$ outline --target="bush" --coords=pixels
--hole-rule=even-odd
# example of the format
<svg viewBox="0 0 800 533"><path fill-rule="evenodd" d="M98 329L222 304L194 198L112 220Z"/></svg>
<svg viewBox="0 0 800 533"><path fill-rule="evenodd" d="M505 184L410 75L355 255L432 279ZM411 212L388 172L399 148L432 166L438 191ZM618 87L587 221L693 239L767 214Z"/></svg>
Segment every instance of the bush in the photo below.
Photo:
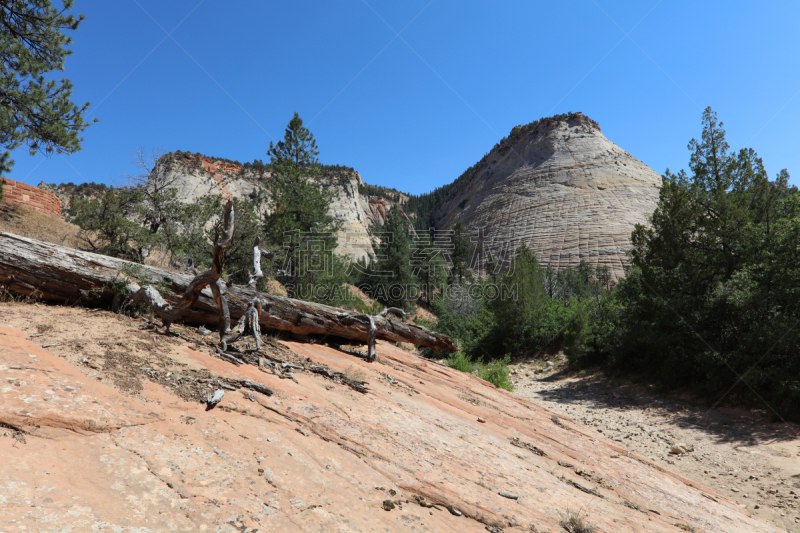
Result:
<svg viewBox="0 0 800 533"><path fill-rule="evenodd" d="M496 316L498 338L502 338L502 344L506 352L517 353L538 353L558 339L569 317L570 311L569 301L552 297L546 290L546 272L539 263L533 251L523 245L517 252L513 265L509 272L499 278L500 285L510 292L511 296L494 300L490 305Z"/></svg>
<svg viewBox="0 0 800 533"><path fill-rule="evenodd" d="M84 199L72 198L71 209L75 214L73 222L81 228L79 237L88 248L93 252L143 263L152 248L158 245L161 239L159 235L145 227L145 220L148 210L144 207L142 191L137 189L120 189L118 190L108 190L98 199Z"/></svg>
<svg viewBox="0 0 800 533"><path fill-rule="evenodd" d="M507 365L510 361L510 355L506 355L502 360L494 360L486 364L477 364L474 372L477 376L491 383L497 387L512 392L514 388L510 378L510 372Z"/></svg>
<svg viewBox="0 0 800 533"><path fill-rule="evenodd" d="M472 373L474 370L474 366L469 357L462 351L461 350L451 355L446 361L446 365L450 367L465 373Z"/></svg>
<svg viewBox="0 0 800 533"><path fill-rule="evenodd" d="M485 364L479 362L475 364L465 352L460 350L452 355L446 360L447 366L466 373L470 373L474 374L480 378L491 383L495 386L509 391L513 391L513 385L510 378L510 372L508 366L511 357L507 355L502 359L497 359Z"/></svg>
<svg viewBox="0 0 800 533"><path fill-rule="evenodd" d="M487 361L502 355L502 344L497 336L498 330L495 315L485 301L473 299L467 290L457 285L450 287L445 298L434 301L432 308L438 320L434 328L438 332L448 335L458 342L461 349L471 360L482 361ZM429 350L428 355L434 355Z"/></svg>

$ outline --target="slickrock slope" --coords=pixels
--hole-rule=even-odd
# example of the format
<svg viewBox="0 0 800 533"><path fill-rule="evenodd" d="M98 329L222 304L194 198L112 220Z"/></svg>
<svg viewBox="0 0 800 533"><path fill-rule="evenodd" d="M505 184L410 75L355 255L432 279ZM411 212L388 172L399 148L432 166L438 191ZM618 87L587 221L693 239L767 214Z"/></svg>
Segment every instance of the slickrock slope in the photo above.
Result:
<svg viewBox="0 0 800 533"><path fill-rule="evenodd" d="M536 253L540 261L555 268L574 267L583 259L596 266L608 266L616 276L622 276L631 234L635 223L645 223L656 207L661 180L658 174L606 138L597 124L580 112L562 120L545 120L535 128L517 127L506 141L491 151L480 169L455 197L440 207L433 215L437 228L450 229L459 220L471 228L485 228L486 251L501 256L524 243Z"/></svg>
<svg viewBox="0 0 800 533"><path fill-rule="evenodd" d="M208 355L204 346L184 340L200 338L188 328L173 326L182 337L168 337L148 325L100 310L0 303L4 326L0 326L0 398L0 510L4 531L245 531L365 531L551 531L560 531L561 515L573 510L604 532L666 532L695 531L730 533L778 532L775 528L750 518L734 503L656 465L565 416L554 421L552 412L470 376L425 360L385 343L378 345L379 363L367 364L351 350L345 352L325 346L284 342L295 361L306 358L367 381L371 391L364 395L319 375L295 371L296 383L246 365L235 367ZM220 406L210 411L188 399L191 376L240 378L262 382L276 392L271 397L240 389L226 392ZM50 353L39 345L58 343Z"/></svg>

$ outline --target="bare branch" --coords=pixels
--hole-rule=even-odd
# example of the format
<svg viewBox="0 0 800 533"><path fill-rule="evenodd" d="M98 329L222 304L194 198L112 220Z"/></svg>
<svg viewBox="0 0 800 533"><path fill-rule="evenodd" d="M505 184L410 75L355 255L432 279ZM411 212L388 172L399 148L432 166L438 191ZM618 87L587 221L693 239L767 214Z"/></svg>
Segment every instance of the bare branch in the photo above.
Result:
<svg viewBox="0 0 800 533"><path fill-rule="evenodd" d="M185 314L188 310L198 299L203 288L209 286L220 313L220 340L224 339L229 332L230 324L230 315L223 291L219 282L224 264L223 253L232 238L234 227L234 220L233 203L229 200L225 207L224 216L225 226L222 239L214 248L212 265L210 269L198 275L194 278L178 303L174 307L165 302L156 289L151 286L139 287L132 282L129 286L133 293L130 297L130 301L146 303L157 313L168 331L171 324Z"/></svg>

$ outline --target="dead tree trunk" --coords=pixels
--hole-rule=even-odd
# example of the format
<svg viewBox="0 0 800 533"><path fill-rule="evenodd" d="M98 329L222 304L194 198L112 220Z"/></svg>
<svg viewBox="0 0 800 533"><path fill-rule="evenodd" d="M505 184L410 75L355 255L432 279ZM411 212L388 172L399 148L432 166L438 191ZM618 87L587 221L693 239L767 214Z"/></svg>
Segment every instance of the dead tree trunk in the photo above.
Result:
<svg viewBox="0 0 800 533"><path fill-rule="evenodd" d="M274 255L272 252L259 248L259 244L261 244L261 239L257 236L254 243L253 272L249 275L248 287L255 288L258 283L263 277L263 273L260 265L261 257L263 256L270 260Z"/></svg>
<svg viewBox="0 0 800 533"><path fill-rule="evenodd" d="M167 330L173 322L181 318L198 299L203 288L209 286L220 313L219 329L220 339L224 345L224 340L230 329L230 314L219 280L223 269L224 251L232 239L234 228L234 219L233 202L229 200L226 205L223 215L224 226L222 238L215 246L212 255L212 264L210 268L193 279L177 304L173 306L165 302L158 291L150 285L142 287L131 281L127 286L130 301L147 303L156 314L158 314Z"/></svg>
<svg viewBox="0 0 800 533"><path fill-rule="evenodd" d="M217 305L211 286L199 287L195 284L189 297L194 303L181 307L184 297L193 285L194 277L138 264L114 258L71 249L6 233L0 233L0 289L19 296L31 296L50 301L109 307L122 289L132 282L139 286L152 285L162 287L167 293L163 298L163 305L182 310L180 317L182 321L195 324L216 325L220 322ZM262 309L258 314L258 322L261 328L291 331L303 335L331 335L368 343L370 326L352 314L339 308L262 293L248 287L232 286L224 290L230 319L237 320L242 317L255 299L261 301ZM376 338L393 342L405 342L451 352L457 349L451 338L422 327L381 317L375 317ZM215 282L213 287L221 288Z"/></svg>
<svg viewBox="0 0 800 533"><path fill-rule="evenodd" d="M405 316L406 313L401 309L397 308L386 308L377 316L366 315L366 314L353 317L357 320L366 320L369 326L368 349L367 360L371 362L376 360L376 352L375 347L378 328L375 323L377 318L387 317L388 313L392 312L401 316Z"/></svg>

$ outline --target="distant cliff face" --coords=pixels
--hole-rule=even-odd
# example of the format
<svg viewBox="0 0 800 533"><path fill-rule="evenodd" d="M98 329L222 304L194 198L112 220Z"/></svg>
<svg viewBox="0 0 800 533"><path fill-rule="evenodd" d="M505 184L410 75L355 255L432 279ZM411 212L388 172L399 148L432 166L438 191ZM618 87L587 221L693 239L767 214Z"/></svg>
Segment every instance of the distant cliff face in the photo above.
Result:
<svg viewBox="0 0 800 533"><path fill-rule="evenodd" d="M490 152L467 184L460 184L460 192L433 212L433 221L438 229L451 229L459 220L474 231L482 227L483 251L509 260L511 252L524 243L535 252L540 261L555 268L576 267L582 259L596 266L608 266L616 277L624 275L631 233L636 223L645 223L656 207L661 180L658 174L605 137L597 124L578 112L568 118L545 121L533 128L515 128L507 139Z"/></svg>
<svg viewBox="0 0 800 533"><path fill-rule="evenodd" d="M170 187L175 188L179 199L186 202L192 202L207 195L221 195L226 198L247 198L255 201L260 217L270 213L272 208L271 191L262 184L269 182L270 172L189 153L176 152L164 155L168 162L166 166ZM359 174L355 172L345 172L333 177L327 176L320 179L321 185L332 190L334 197L328 212L341 226L336 252L356 260L374 258L373 240L368 230L377 223L384 224L386 211L392 202L376 197L362 196L358 189L364 184Z"/></svg>

